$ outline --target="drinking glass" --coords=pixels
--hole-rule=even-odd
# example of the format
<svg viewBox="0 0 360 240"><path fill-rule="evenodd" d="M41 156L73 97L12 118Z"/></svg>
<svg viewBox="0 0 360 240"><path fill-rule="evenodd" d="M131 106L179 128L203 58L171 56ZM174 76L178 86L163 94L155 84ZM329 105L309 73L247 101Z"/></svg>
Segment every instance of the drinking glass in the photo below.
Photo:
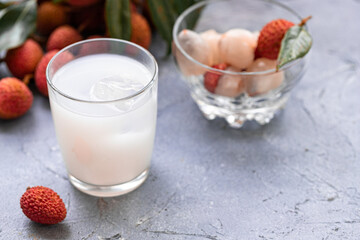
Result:
<svg viewBox="0 0 360 240"><path fill-rule="evenodd" d="M141 185L148 177L156 127L157 101L158 67L155 58L145 49L128 41L106 38L100 38L78 42L63 49L56 54L49 63L46 71L50 105L56 133L62 156L66 166L70 182L78 189L83 192L94 196L105 197L118 196L132 191Z"/></svg>

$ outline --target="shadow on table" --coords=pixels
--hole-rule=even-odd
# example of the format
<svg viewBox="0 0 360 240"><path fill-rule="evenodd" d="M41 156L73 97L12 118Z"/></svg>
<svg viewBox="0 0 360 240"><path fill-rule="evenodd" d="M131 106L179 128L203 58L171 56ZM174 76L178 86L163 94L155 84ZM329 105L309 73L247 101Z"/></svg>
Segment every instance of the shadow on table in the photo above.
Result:
<svg viewBox="0 0 360 240"><path fill-rule="evenodd" d="M28 231L29 231L34 239L69 239L71 234L70 235L70 230L69 226L63 223L61 223L53 225L44 225L33 222L30 222Z"/></svg>

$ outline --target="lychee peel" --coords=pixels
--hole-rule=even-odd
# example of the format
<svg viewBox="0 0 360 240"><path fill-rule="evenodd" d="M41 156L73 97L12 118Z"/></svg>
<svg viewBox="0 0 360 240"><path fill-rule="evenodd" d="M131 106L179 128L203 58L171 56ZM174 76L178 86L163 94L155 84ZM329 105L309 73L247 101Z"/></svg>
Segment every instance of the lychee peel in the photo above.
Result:
<svg viewBox="0 0 360 240"><path fill-rule="evenodd" d="M8 77L10 78L3 78L0 82L0 119L12 119L17 118L23 115L31 108L33 101L33 94L29 89L23 82L16 78Z"/></svg>
<svg viewBox="0 0 360 240"><path fill-rule="evenodd" d="M47 96L48 96L48 90L46 76L46 69L48 64L52 58L59 50L52 50L44 55L40 61L36 69L35 74L35 83L37 88L42 95Z"/></svg>
<svg viewBox="0 0 360 240"><path fill-rule="evenodd" d="M135 12L131 12L131 36L130 41L139 45L147 49L149 48L151 41L151 30L149 24L145 18L140 14Z"/></svg>
<svg viewBox="0 0 360 240"><path fill-rule="evenodd" d="M22 196L20 200L20 205L24 214L31 220L43 224L55 224L60 222L64 220L67 213L64 202L62 200L56 192L49 188L41 186L35 186L37 187L28 188Z"/></svg>
<svg viewBox="0 0 360 240"><path fill-rule="evenodd" d="M38 7L37 18L37 31L41 34L47 35L49 34L56 28L67 23L67 15L65 11L65 8L61 5L50 2L44 2Z"/></svg>
<svg viewBox="0 0 360 240"><path fill-rule="evenodd" d="M5 59L7 65L10 72L16 77L21 79L25 77L25 75L30 74L34 72L37 65L43 55L43 52L40 45L32 39L28 39L19 47L8 50Z"/></svg>
<svg viewBox="0 0 360 240"><path fill-rule="evenodd" d="M257 47L255 53L256 58L260 58L262 57L274 60L277 59L280 49L282 40L287 30L295 24L291 22L284 19L276 19L266 24L262 29L259 36L258 41Z"/></svg>
<svg viewBox="0 0 360 240"><path fill-rule="evenodd" d="M82 37L78 31L72 27L68 25L64 25L57 28L53 31L49 37L47 44L47 51L49 51L57 49L59 50L69 45L79 41L82 40Z"/></svg>

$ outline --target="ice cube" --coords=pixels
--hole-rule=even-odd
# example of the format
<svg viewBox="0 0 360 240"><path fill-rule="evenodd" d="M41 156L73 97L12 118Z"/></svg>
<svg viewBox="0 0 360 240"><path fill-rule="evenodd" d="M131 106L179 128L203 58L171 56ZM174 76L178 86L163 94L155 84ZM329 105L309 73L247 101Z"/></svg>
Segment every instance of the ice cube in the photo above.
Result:
<svg viewBox="0 0 360 240"><path fill-rule="evenodd" d="M134 81L124 76L119 76L113 75L105 77L99 81L94 84L91 89L90 95L92 100L97 100L97 101L101 100L106 101L114 100L122 98L127 97L134 94L145 86L139 82Z"/></svg>
<svg viewBox="0 0 360 240"><path fill-rule="evenodd" d="M141 82L132 80L131 78L122 76L112 75L113 76L108 76L95 83L92 87L90 91L90 96L92 100L99 101L108 101L115 100L127 97L132 95L136 93L145 86ZM113 104L118 110L123 111L129 111L132 107L135 102L135 99L128 99L126 100L117 101Z"/></svg>

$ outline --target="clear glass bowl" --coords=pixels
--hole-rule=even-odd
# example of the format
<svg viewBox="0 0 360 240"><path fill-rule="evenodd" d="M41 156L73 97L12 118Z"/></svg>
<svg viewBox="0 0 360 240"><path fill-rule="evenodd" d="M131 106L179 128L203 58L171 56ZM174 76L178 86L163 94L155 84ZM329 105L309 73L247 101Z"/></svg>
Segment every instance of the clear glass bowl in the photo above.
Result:
<svg viewBox="0 0 360 240"><path fill-rule="evenodd" d="M272 20L282 18L297 23L301 22L302 17L297 13L283 4L272 0L214 0L200 2L192 6L182 13L176 21L173 30L173 54L180 70L191 92L192 97L199 107L204 116L210 120L220 117L225 119L231 127L238 128L242 126L246 121L253 120L262 125L270 122L276 112L284 106L292 89L300 80L305 70L305 58L298 59L284 66L277 73L275 68L259 72L237 72L226 70L221 70L214 68L202 63L189 53L184 50L184 43L180 44L179 35L183 30L188 29L200 34L208 30L212 29L221 34L226 32L231 29L238 28L245 29L255 33L260 31L264 25ZM220 76L241 79L241 87L243 90L238 95L230 97L216 94L207 90L204 86L204 72L211 72ZM201 13L194 28L193 19L197 17L199 13Z"/></svg>

